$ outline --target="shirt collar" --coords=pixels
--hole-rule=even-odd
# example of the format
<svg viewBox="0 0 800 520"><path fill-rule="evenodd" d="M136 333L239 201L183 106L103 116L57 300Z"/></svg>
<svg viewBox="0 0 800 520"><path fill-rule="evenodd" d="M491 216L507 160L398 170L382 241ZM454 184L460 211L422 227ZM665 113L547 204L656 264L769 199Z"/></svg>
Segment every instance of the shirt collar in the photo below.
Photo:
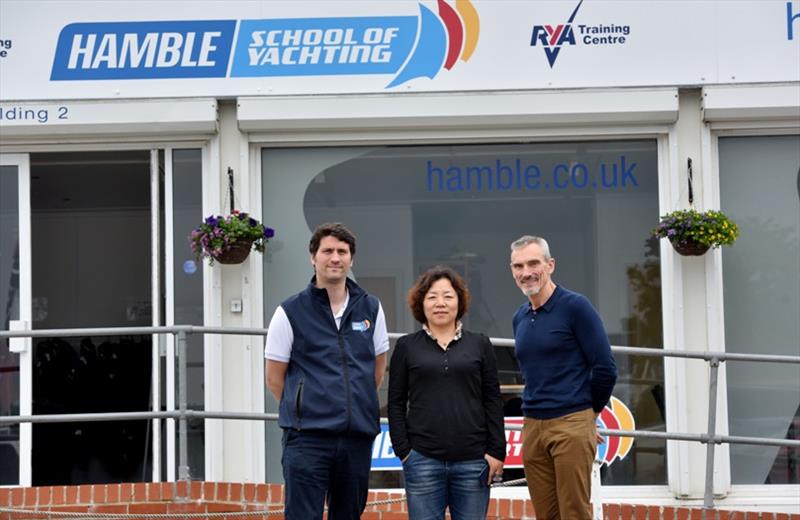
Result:
<svg viewBox="0 0 800 520"><path fill-rule="evenodd" d="M345 299L341 307L337 313L334 317L337 322L337 324L340 322L349 302L350 295L349 290L346 290L346 294Z"/></svg>
<svg viewBox="0 0 800 520"><path fill-rule="evenodd" d="M462 322L457 320L456 325L456 331L452 341L456 341L462 338ZM432 332L425 323L421 326L428 336L436 342L436 338Z"/></svg>
<svg viewBox="0 0 800 520"><path fill-rule="evenodd" d="M561 286L556 285L555 289L546 302L538 308L534 310L538 312L544 311L549 312L551 311L562 294ZM529 302L529 311L534 311L532 306Z"/></svg>

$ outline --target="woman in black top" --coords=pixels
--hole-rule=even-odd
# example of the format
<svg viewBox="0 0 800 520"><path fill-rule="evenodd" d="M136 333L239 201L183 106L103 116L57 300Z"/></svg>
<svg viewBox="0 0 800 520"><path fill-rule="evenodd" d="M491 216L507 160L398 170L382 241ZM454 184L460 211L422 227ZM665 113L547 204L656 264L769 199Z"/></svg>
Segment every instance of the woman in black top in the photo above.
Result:
<svg viewBox="0 0 800 520"><path fill-rule="evenodd" d="M486 516L491 481L502 475L505 446L503 404L499 388L494 349L487 336L463 330L460 320L466 312L470 297L463 279L449 267L437 266L423 273L409 292L408 302L414 316L423 326L423 330L401 337L397 342L390 364L388 416L394 453L402 460L410 520L438 520L443 518L448 506L452 520L483 520Z"/></svg>

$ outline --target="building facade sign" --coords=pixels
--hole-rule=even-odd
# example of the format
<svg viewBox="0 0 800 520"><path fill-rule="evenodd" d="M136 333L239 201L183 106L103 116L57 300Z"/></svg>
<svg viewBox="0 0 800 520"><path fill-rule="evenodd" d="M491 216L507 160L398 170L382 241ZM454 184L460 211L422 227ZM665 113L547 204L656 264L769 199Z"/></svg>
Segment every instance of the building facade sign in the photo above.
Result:
<svg viewBox="0 0 800 520"><path fill-rule="evenodd" d="M660 0L645 3L605 0L527 2L470 0L365 3L351 0L337 3L276 1L265 4L249 2L206 3L187 14L183 1L160 2L158 11L143 10L139 1L90 4L53 1L33 2L6 0L0 6L0 100L28 100L298 94L379 93L405 91L456 91L723 84L749 82L784 82L800 80L800 7L798 0L744 0L732 5L714 0L699 0L691 3ZM30 31L29 20L37 20L37 31ZM37 16L44 9L48 17Z"/></svg>

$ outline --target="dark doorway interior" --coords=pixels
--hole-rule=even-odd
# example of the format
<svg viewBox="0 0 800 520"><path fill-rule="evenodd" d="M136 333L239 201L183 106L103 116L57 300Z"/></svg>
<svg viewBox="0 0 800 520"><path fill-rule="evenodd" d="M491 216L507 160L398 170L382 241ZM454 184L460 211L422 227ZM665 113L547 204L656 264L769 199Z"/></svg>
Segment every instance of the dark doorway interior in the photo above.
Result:
<svg viewBox="0 0 800 520"><path fill-rule="evenodd" d="M33 326L37 329L92 327L146 326L152 324L151 291L150 160L149 151L47 153L31 155ZM144 411L149 408L151 372L151 336L127 337L76 337L50 338L34 341L33 414ZM150 456L148 421L42 424L33 426L33 485L48 485L149 480Z"/></svg>

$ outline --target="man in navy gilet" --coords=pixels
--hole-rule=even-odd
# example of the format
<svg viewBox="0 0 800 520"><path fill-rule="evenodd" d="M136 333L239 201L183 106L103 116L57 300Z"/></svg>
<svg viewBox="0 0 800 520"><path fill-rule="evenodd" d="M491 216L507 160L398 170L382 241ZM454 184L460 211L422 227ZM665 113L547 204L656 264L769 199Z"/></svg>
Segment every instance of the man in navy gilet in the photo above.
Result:
<svg viewBox="0 0 800 520"><path fill-rule="evenodd" d="M310 258L315 274L307 288L283 302L276 310L270 322L265 350L267 387L279 403L279 424L283 431L283 474L285 482L285 519L290 520L322 520L324 504L328 502L328 520L358 520L367 501L372 442L380 430L377 388L381 385L386 367L386 356L389 346L384 314L379 300L362 289L347 276L355 254L355 236L340 223L321 224L313 233L309 246Z"/></svg>
<svg viewBox="0 0 800 520"><path fill-rule="evenodd" d="M596 419L610 398L617 376L617 370L604 326L598 313L586 297L554 283L551 276L555 269L555 259L551 256L548 243L541 237L524 236L511 244L511 270L517 285L528 299L516 312L513 319L516 354L524 380L523 405L523 459L525 475L538 520L589 520L593 518L590 502L592 466L597 443Z"/></svg>

